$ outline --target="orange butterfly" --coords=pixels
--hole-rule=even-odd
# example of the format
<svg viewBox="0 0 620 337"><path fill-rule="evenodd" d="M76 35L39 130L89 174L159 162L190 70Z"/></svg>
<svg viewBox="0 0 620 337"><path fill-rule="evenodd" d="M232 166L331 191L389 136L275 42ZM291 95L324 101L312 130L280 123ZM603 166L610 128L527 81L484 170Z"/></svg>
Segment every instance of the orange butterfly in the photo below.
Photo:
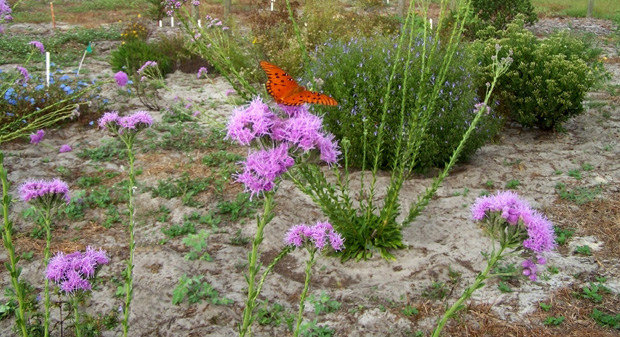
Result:
<svg viewBox="0 0 620 337"><path fill-rule="evenodd" d="M336 100L329 96L308 90L304 87L299 85L296 81L283 70L276 66L265 61L261 61L260 65L266 73L268 78L266 85L267 90L277 103L286 105L297 106L305 103L316 104L320 104L332 106L336 106L338 104Z"/></svg>

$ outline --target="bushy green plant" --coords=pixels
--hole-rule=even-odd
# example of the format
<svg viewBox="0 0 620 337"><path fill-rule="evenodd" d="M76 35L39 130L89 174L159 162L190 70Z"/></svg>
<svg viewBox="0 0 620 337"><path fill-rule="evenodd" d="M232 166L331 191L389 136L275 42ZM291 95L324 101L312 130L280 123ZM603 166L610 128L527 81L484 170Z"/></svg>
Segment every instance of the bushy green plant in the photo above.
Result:
<svg viewBox="0 0 620 337"><path fill-rule="evenodd" d="M590 64L594 64L600 51L592 48L581 40L566 33L556 33L543 40L539 40L530 32L524 28L524 22L520 17L505 30L500 31L490 28L481 33L487 37L475 42L478 55L480 68L479 72L483 75L481 83L485 83L491 76L490 66L497 45L503 47L499 56L505 56L512 52L514 61L506 74L499 81L494 96L500 103L499 110L525 127L538 127L542 129L561 129L564 122L583 112L582 103L586 94L595 82L594 72Z"/></svg>
<svg viewBox="0 0 620 337"><path fill-rule="evenodd" d="M132 21L127 24L123 29L120 35L123 41L139 40L146 41L150 34L150 30L148 28L143 22L139 21Z"/></svg>
<svg viewBox="0 0 620 337"><path fill-rule="evenodd" d="M108 101L99 95L101 89L96 82L85 82L81 79L73 75L64 74L57 72L52 74L50 78L50 84L47 88L44 79L40 77L31 77L27 83L20 82L7 88L0 97L0 136L22 129L25 123L31 123L37 120L57 118L50 114L52 110L44 108L54 105L54 110L72 109L68 113L73 113L73 117L83 120L94 120L105 110ZM11 74L0 73L0 82L7 81ZM76 104L80 105L78 109L74 108Z"/></svg>
<svg viewBox="0 0 620 337"><path fill-rule="evenodd" d="M523 15L524 20L526 24L534 24L538 19L533 6L530 0L472 0L473 17L467 28L469 35L473 36L476 32L489 26L491 26L499 30L506 28L508 24L514 20L519 14Z"/></svg>
<svg viewBox="0 0 620 337"><path fill-rule="evenodd" d="M326 128L340 139L346 136L351 142L349 163L354 166L370 165L374 157L377 130L382 117L383 97L379 93L385 92L389 78L389 72L395 62L393 55L395 42L391 38L376 36L371 38L353 39L347 42L328 41L316 57L316 61L309 69L309 73L323 81L322 90L335 98L339 104L337 108L328 108L318 107L325 115ZM458 146L475 115L473 111L478 102L471 72L470 57L464 49L455 54L452 67L438 93L438 98L431 115L424 138L420 143L415 169L424 169L442 165L448 161L454 150ZM410 52L416 55L410 61L411 75L407 80L407 85L410 89L404 98L405 111L413 111L417 101L424 97L416 97L422 85L431 88L435 85L435 79L440 66L441 57L437 58L435 64L429 64L432 74L426 83L420 83L420 69L423 52L422 39L417 37L417 42ZM399 128L401 103L403 99L403 93L399 89L403 84L403 74L397 74L393 83L384 132L389 143L399 137L406 137L406 133ZM485 115L465 146L459 158L466 159L496 133L501 123L495 115ZM381 168L388 169L397 150L394 146L382 148ZM404 123L414 122L415 116L409 112ZM440 56L444 51L438 50Z"/></svg>
<svg viewBox="0 0 620 337"><path fill-rule="evenodd" d="M157 43L148 43L145 41L137 39L131 39L122 43L119 48L111 53L110 61L113 71L118 71L123 70L129 74L133 74L147 61L152 61L156 62L162 75L165 75L172 72L172 66L173 62L171 57L162 51Z"/></svg>

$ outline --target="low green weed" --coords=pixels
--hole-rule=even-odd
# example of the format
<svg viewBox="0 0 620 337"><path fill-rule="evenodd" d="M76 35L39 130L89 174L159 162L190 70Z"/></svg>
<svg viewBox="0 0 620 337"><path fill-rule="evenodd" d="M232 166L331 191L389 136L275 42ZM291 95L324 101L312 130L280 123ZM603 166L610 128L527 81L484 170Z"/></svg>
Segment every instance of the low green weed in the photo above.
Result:
<svg viewBox="0 0 620 337"><path fill-rule="evenodd" d="M206 239L209 237L210 233L203 229L196 234L188 234L188 236L182 240L182 243L188 247L190 247L190 252L187 253L184 258L187 260L195 260L212 261L212 257L205 250L207 246Z"/></svg>
<svg viewBox="0 0 620 337"><path fill-rule="evenodd" d="M210 186L214 179L210 177L204 178L196 178L194 179L190 178L188 173L183 173L181 177L173 179L172 181L168 180L158 180L158 186L149 189L154 197L162 197L168 199L180 197L184 205L195 207L201 205L193 199L197 194L206 190Z"/></svg>
<svg viewBox="0 0 620 337"><path fill-rule="evenodd" d="M501 280L498 284L498 289L503 293L509 293L513 291L511 287L506 283L502 281Z"/></svg>
<svg viewBox="0 0 620 337"><path fill-rule="evenodd" d="M219 292L214 289L207 281L201 281L204 277L203 275L191 277L190 279L186 274L180 277L178 285L173 291L173 296L172 303L175 305L180 305L186 298L190 304L197 303L206 300L211 304L222 305L228 305L233 303L233 300L224 297L220 297Z"/></svg>
<svg viewBox="0 0 620 337"><path fill-rule="evenodd" d="M216 206L218 213L224 215L228 215L231 221L236 221L243 218L249 217L255 214L256 210L261 204L259 200L250 200L250 197L248 193L241 193L236 196L235 200L231 201L219 201Z"/></svg>
<svg viewBox="0 0 620 337"><path fill-rule="evenodd" d="M406 316L409 317L416 315L419 313L419 310L415 307L408 304L402 309L401 308L401 313Z"/></svg>
<svg viewBox="0 0 620 337"><path fill-rule="evenodd" d="M250 241L252 239L248 238L250 237L242 236L242 232L240 228L239 230L236 231L234 236L230 239L230 244L236 246L243 246L247 245Z"/></svg>
<svg viewBox="0 0 620 337"><path fill-rule="evenodd" d="M308 297L308 302L312 304L314 308L315 315L320 315L329 313L337 311L341 307L341 303L335 300L331 299L329 295L324 292L322 292L319 297L316 298L312 295Z"/></svg>
<svg viewBox="0 0 620 337"><path fill-rule="evenodd" d="M84 149L76 154L79 158L92 160L97 162L102 161L110 161L114 160L127 161L127 155L125 145L121 141L116 138L107 138L102 141L102 145L98 147L91 149Z"/></svg>
<svg viewBox="0 0 620 337"><path fill-rule="evenodd" d="M582 246L578 246L575 248L575 252L578 254L584 255L585 256L591 256L592 254L590 247L588 245L584 245Z"/></svg>
<svg viewBox="0 0 620 337"><path fill-rule="evenodd" d="M439 282L434 281L434 282L422 292L422 296L428 298L436 300L442 300L447 297L450 292L450 289L445 283Z"/></svg>
<svg viewBox="0 0 620 337"><path fill-rule="evenodd" d="M549 316L551 317L547 317L543 322L544 325L547 325L558 326L566 319L562 316L555 317L553 316Z"/></svg>
<svg viewBox="0 0 620 337"><path fill-rule="evenodd" d="M293 331L293 325L295 321L295 314L287 313L284 307L278 303L274 303L270 306L268 301L266 299L257 311L257 315L256 320L259 325L266 325L279 326L283 323L286 324L289 331Z"/></svg>
<svg viewBox="0 0 620 337"><path fill-rule="evenodd" d="M548 304L543 302L539 302L539 307L544 311L549 311L552 307L553 305L552 304Z"/></svg>
<svg viewBox="0 0 620 337"><path fill-rule="evenodd" d="M575 294L580 297L585 299L589 299L596 303L600 303L603 299L603 295L611 293L611 290L600 283L589 282L589 286L584 286L581 293Z"/></svg>
<svg viewBox="0 0 620 337"><path fill-rule="evenodd" d="M594 201L598 195L600 195L602 191L602 187L599 185L592 187L576 187L571 190L563 183L557 183L555 187L556 192L558 193L561 199L572 201L579 205Z"/></svg>
<svg viewBox="0 0 620 337"><path fill-rule="evenodd" d="M334 335L335 331L326 325L318 325L318 319L314 319L314 320L301 324L299 332L299 335L303 337L330 337Z"/></svg>
<svg viewBox="0 0 620 337"><path fill-rule="evenodd" d="M556 237L556 243L559 245L565 245L569 239L573 236L574 232L574 230L570 229L566 229L555 226L554 225L554 230Z"/></svg>
<svg viewBox="0 0 620 337"><path fill-rule="evenodd" d="M620 313L615 315L606 313L595 308L589 316L594 319L598 325L611 328L611 329L620 330Z"/></svg>
<svg viewBox="0 0 620 337"><path fill-rule="evenodd" d="M505 186L506 189L515 189L521 184L519 180L517 179L513 179L509 181L508 181Z"/></svg>

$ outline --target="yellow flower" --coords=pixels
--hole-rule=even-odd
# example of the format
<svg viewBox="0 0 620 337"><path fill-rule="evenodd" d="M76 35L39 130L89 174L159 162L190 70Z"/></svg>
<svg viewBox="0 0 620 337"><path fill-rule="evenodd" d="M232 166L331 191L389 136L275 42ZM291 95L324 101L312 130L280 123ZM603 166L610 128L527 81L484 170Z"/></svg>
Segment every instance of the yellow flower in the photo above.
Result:
<svg viewBox="0 0 620 337"><path fill-rule="evenodd" d="M141 18L141 14L137 14L139 15L136 17Z"/></svg>
<svg viewBox="0 0 620 337"><path fill-rule="evenodd" d="M258 40L257 41L257 37L254 37L253 42L252 40L252 44L256 44Z"/></svg>

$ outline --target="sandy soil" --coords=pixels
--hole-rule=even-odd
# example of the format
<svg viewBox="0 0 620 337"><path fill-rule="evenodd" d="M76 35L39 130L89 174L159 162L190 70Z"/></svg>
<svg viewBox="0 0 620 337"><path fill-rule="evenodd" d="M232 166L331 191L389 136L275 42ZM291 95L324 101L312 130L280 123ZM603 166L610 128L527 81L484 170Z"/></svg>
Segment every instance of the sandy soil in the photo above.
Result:
<svg viewBox="0 0 620 337"><path fill-rule="evenodd" d="M338 259L319 258L312 277L310 293L317 296L323 292L343 304L337 312L315 316L312 305L306 306L305 320L313 319L334 329L337 336L408 336L418 330L429 331L437 317L409 318L399 312L406 303L423 309L431 300L420 296L434 281L449 283L448 269L461 273L462 278L447 301L452 302L486 265L480 252L490 249L490 242L470 219L469 207L490 180L500 189L508 180L517 179L521 183L516 191L538 208L547 211L556 207L558 196L554 187L557 183L584 187L603 186L602 198L618 198L620 191L620 108L614 105L597 106L566 123L566 133L545 133L508 126L498 142L481 148L468 163L459 165L444 182L437 195L413 224L402 231L408 248L394 252L397 261L388 262L377 257L369 261L341 263ZM241 319L246 285L243 275L247 268L238 268L246 262L248 246L232 246L230 240L238 229L251 238L255 232L254 220L223 224L208 240L208 252L213 258L212 262L184 260L186 250L179 237L163 245L157 244L164 236L159 229L183 222L183 216L194 210L204 212L216 201L210 192L200 196L206 207L198 209L183 206L180 200L157 198L139 188L136 206L139 217L164 205L173 211L165 224L150 217L139 218L136 231L135 286L131 315L131 336L233 336ZM99 146L106 134L93 128L73 126L49 131L43 145L33 146L25 142L3 144L13 196L17 196L16 187L28 178L52 178L58 176L56 169L61 166L70 169L75 177L95 172L96 165L126 175L128 165L121 161L96 163L76 157L80 150ZM505 320L521 321L555 290L575 285L577 273L595 273L608 276L607 286L616 293L620 292L619 261L555 253L549 256L549 264L557 267L560 272L538 282L522 282L509 293L499 292L496 281L475 293L471 303L492 304L492 311ZM105 230L95 219L58 223L53 248L69 250L94 245L109 250L113 263L103 268L100 276L107 280L120 276L127 253L127 236L119 224ZM281 248L285 231L294 224L325 219L318 208L289 182L285 181L276 197L276 216L266 229L261 258L262 264L268 264ZM260 298L280 303L291 313L296 313L304 278L303 269L308 256L301 249L284 258L266 282ZM215 103L213 113L225 119L233 110L222 93L229 87L218 78L213 82L196 79L194 74L175 73L166 79L174 95ZM137 178L141 186L155 186L158 179L166 179L186 169L192 169L191 153L161 152L138 155L136 165L145 173ZM182 274L203 276L221 295L235 300L229 307L204 303L172 305L172 292ZM117 286L107 281L86 305L88 313L102 313L118 308L122 301L113 296ZM28 243L38 252L31 261L22 261L23 276L41 289L42 280L40 256L44 242L23 237L18 243ZM400 195L406 210L432 181L432 177L419 177L407 181ZM17 200L13 206L13 217L18 233L28 233L33 225L17 215L27 206ZM570 243L571 247L588 244L595 253L604 247L600 237L575 237ZM256 336L289 335L285 327L255 326L253 331ZM565 173L586 163L594 166L578 181ZM8 336L13 320L2 320L0 324L0 335ZM618 63L606 64L616 83L620 80ZM589 101L606 101L610 99L602 92L592 92ZM93 72L108 71L105 62L89 64ZM57 150L62 143L75 147L72 152L58 155ZM552 222L559 225L570 224L571 219L551 216ZM9 274L3 269L0 275L2 288L9 284ZM379 177L380 191L388 185L388 177ZM618 56L613 48L605 50L609 58ZM119 336L119 327L103 336ZM359 185L359 173L355 173L353 186ZM1 251L0 260L7 261L6 252Z"/></svg>

